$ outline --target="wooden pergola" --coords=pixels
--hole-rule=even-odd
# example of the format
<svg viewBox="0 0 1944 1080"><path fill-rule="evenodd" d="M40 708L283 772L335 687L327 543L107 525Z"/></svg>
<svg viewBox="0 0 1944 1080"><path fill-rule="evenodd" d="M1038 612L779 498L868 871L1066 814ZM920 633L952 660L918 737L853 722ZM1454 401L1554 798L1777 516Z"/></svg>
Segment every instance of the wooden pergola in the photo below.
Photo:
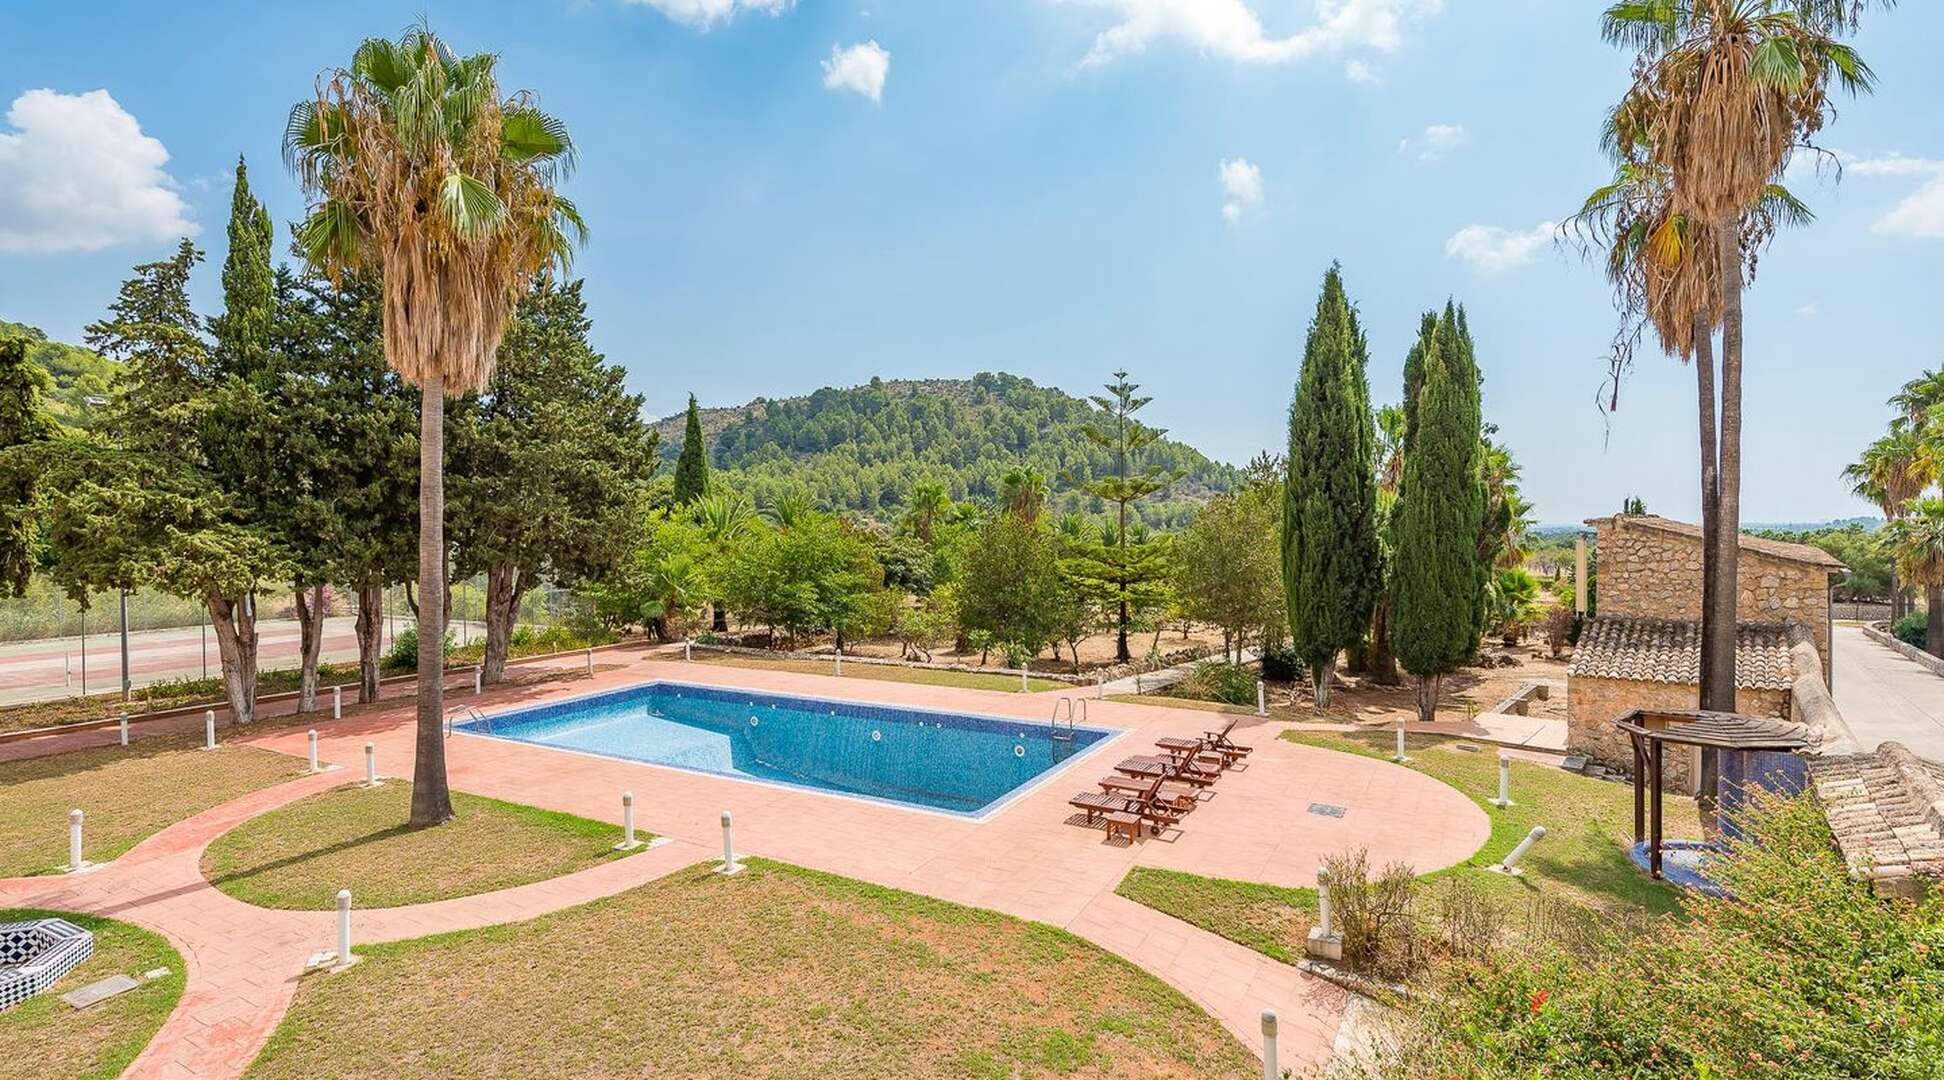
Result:
<svg viewBox="0 0 1944 1080"><path fill-rule="evenodd" d="M1664 747L1669 743L1738 752L1790 752L1805 749L1809 742L1798 725L1779 720L1734 713L1697 710L1635 709L1614 720L1617 727L1629 734L1634 754L1634 842L1649 841L1649 871L1655 880L1662 877ZM1651 797L1651 823L1648 818Z"/></svg>

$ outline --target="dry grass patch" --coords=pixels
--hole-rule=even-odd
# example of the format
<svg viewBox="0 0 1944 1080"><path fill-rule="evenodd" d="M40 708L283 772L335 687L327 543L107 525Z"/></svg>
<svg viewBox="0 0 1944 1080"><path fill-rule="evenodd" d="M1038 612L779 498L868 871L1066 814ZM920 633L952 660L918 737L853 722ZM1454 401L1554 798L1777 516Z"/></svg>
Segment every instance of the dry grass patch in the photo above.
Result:
<svg viewBox="0 0 1944 1080"><path fill-rule="evenodd" d="M1251 1077L1260 1066L1219 1024L1176 992L1119 958L1052 927L762 860L751 860L747 872L728 879L696 866L611 898L526 922L361 949L364 962L340 975L310 979L249 1075L256 1078L564 1076L907 1077Z"/></svg>
<svg viewBox="0 0 1944 1080"><path fill-rule="evenodd" d="M0 1015L0 1080L42 1080L56 1076L90 1079L116 1077L145 1046L176 1005L184 986L184 963L161 936L119 921L57 911L0 910L0 923L55 916L94 931L94 954L45 992ZM164 967L169 974L80 1011L59 1000L61 995L113 974L136 976Z"/></svg>
<svg viewBox="0 0 1944 1080"><path fill-rule="evenodd" d="M374 789L350 783L297 801L239 825L210 844L200 864L205 877L220 890L245 902L268 908L308 910L333 909L338 889L350 888L359 907L390 907L483 893L565 875L624 854L611 850L621 837L619 826L454 791L454 820L429 829L409 829L410 783L391 780ZM652 834L637 832L643 842Z"/></svg>
<svg viewBox="0 0 1944 1080"><path fill-rule="evenodd" d="M853 663L846 667L843 677L968 689L1018 692L1020 684L1018 675L919 668ZM773 660L736 654L725 654L696 651L692 662L723 666L830 676L834 675L834 662L792 658ZM1028 684L1033 692L1073 689L1068 683L1029 676Z"/></svg>
<svg viewBox="0 0 1944 1080"><path fill-rule="evenodd" d="M66 824L71 808L85 811L84 854L89 861L105 863L161 829L237 797L302 775L304 763L292 757L248 746L226 745L212 753L200 750L200 739L175 738L141 741L130 747L101 747L0 764L0 877L55 873L67 861Z"/></svg>

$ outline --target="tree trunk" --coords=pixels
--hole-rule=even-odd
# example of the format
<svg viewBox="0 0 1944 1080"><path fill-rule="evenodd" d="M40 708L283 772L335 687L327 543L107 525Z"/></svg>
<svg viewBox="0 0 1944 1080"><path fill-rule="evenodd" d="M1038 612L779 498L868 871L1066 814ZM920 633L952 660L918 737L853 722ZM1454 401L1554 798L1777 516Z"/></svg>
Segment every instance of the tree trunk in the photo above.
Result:
<svg viewBox="0 0 1944 1080"><path fill-rule="evenodd" d="M1701 478L1700 503L1704 538L1702 548L1702 643L1699 658L1699 708L1721 711L1734 711L1733 658L1733 633L1727 635L1728 651L1724 658L1718 651L1723 639L1711 629L1724 616L1734 624L1734 606L1730 604L1725 614L1717 600L1718 593L1716 540L1720 532L1719 497L1720 488L1715 357L1712 345L1714 330L1705 312L1694 316L1695 353L1693 358L1697 382ZM1730 673L1726 680L1712 677L1716 669Z"/></svg>
<svg viewBox="0 0 1944 1080"><path fill-rule="evenodd" d="M443 709L445 565L443 467L444 380L435 374L425 380L421 394L419 579L417 601L418 620L417 725L410 826L424 827L443 823L453 817L444 753Z"/></svg>
<svg viewBox="0 0 1944 1080"><path fill-rule="evenodd" d="M380 584L367 584L359 587L355 628L359 651L360 682L358 699L360 703L368 704L378 701L380 693L379 682L379 664L383 642L383 600L384 586Z"/></svg>
<svg viewBox="0 0 1944 1080"><path fill-rule="evenodd" d="M1402 683L1395 656L1391 649L1388 630L1388 619L1390 612L1390 600L1386 597L1379 600L1373 619L1372 641L1368 663L1368 681L1377 685L1396 686Z"/></svg>
<svg viewBox="0 0 1944 1080"><path fill-rule="evenodd" d="M486 624L486 644L483 663L482 680L486 685L496 685L504 681L510 641L520 598L530 585L516 564L509 562L494 562L487 567Z"/></svg>
<svg viewBox="0 0 1944 1080"><path fill-rule="evenodd" d="M1118 662L1128 662L1131 658L1131 653L1128 642L1129 634L1129 620L1128 605L1126 600L1123 596L1118 603L1117 648L1116 656Z"/></svg>
<svg viewBox="0 0 1944 1080"><path fill-rule="evenodd" d="M223 683L233 725L253 723L255 717L258 637L256 632L253 597L246 594L240 602L211 593L205 599L211 622L211 630L217 640Z"/></svg>
<svg viewBox="0 0 1944 1080"><path fill-rule="evenodd" d="M1944 656L1944 588L1930 586L1926 591L1926 651L1935 656Z"/></svg>
<svg viewBox="0 0 1944 1080"><path fill-rule="evenodd" d="M729 629L726 616L726 608L720 601L712 604L713 609L712 630L717 633L726 633Z"/></svg>
<svg viewBox="0 0 1944 1080"><path fill-rule="evenodd" d="M1418 720L1425 723L1436 722L1436 707L1441 691L1442 675L1429 675L1419 677L1417 700Z"/></svg>
<svg viewBox="0 0 1944 1080"><path fill-rule="evenodd" d="M293 589L300 628L300 683L297 710L300 714L315 711L319 677L318 670L325 611L325 586L320 584L307 588L299 587Z"/></svg>
<svg viewBox="0 0 1944 1080"><path fill-rule="evenodd" d="M1319 715L1323 714L1328 704L1330 685L1334 672L1336 657L1333 653L1329 658L1320 663L1312 663L1311 670L1314 710Z"/></svg>
<svg viewBox="0 0 1944 1080"><path fill-rule="evenodd" d="M1704 596L1703 645L1711 661L1706 684L1702 687L1703 706L1735 708L1735 653L1738 601L1740 444L1743 349L1742 273L1739 212L1732 212L1724 216L1717 230L1724 307L1722 320L1718 474L1713 551L1716 562L1710 573L1712 596ZM1701 755L1698 799L1705 825L1713 819L1719 798L1719 755L1704 748Z"/></svg>

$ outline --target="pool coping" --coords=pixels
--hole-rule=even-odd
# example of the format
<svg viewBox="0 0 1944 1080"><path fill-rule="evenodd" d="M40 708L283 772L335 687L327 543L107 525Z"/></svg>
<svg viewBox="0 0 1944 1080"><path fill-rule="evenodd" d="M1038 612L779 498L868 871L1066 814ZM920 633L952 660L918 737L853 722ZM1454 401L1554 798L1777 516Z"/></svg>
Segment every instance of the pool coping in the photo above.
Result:
<svg viewBox="0 0 1944 1080"><path fill-rule="evenodd" d="M1076 729L1099 733L1102 737L975 811L957 811L907 802L885 797L821 788L813 785L737 774L580 749L470 729L472 724L544 709L553 709L596 698L615 697L654 686L669 686L760 697L792 699L830 705L869 707L941 717L967 717L994 723L1032 727L1051 722L985 713L839 698L803 693L785 693L657 677L638 682L490 711L480 710L478 717L451 724L451 734L488 739L599 760L612 761L883 806L979 824L984 823L1014 803L1130 733L1135 729L1089 724L1072 726Z"/></svg>

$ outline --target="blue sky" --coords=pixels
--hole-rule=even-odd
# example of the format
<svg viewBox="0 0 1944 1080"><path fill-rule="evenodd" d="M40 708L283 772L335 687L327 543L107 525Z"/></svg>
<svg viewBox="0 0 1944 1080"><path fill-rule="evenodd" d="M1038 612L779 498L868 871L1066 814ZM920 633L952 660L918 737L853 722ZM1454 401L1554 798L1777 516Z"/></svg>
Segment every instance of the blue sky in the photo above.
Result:
<svg viewBox="0 0 1944 1080"><path fill-rule="evenodd" d="M75 341L133 263L162 256L185 228L220 262L230 169L240 152L277 220L295 220L302 201L276 154L285 111L366 35L395 33L422 13L461 51L500 51L504 85L530 88L575 131L583 163L568 187L594 229L581 260L598 344L661 415L693 392L712 405L890 377L1011 371L1082 394L1123 365L1156 397L1148 416L1213 455L1236 462L1278 445L1321 272L1339 259L1371 340L1373 396L1394 401L1418 312L1453 296L1468 305L1486 377L1486 411L1517 455L1543 521L1610 513L1630 493L1668 515L1696 515L1693 372L1645 350L1611 419L1596 409L1614 317L1601 274L1544 237L1606 173L1595 139L1600 114L1624 86L1628 60L1599 40L1596 5L1555 0L845 0L529 0L519 3L27 3L11 4L0 86L0 315ZM1944 362L1944 127L1936 123L1944 11L1909 2L1872 17L1858 44L1883 81L1877 96L1846 105L1825 140L1851 163L1839 187L1798 180L1819 222L1776 242L1749 297L1745 519L1802 519L1863 513L1836 473L1884 423L1883 398L1921 368ZM198 299L216 303L216 270L208 266Z"/></svg>

